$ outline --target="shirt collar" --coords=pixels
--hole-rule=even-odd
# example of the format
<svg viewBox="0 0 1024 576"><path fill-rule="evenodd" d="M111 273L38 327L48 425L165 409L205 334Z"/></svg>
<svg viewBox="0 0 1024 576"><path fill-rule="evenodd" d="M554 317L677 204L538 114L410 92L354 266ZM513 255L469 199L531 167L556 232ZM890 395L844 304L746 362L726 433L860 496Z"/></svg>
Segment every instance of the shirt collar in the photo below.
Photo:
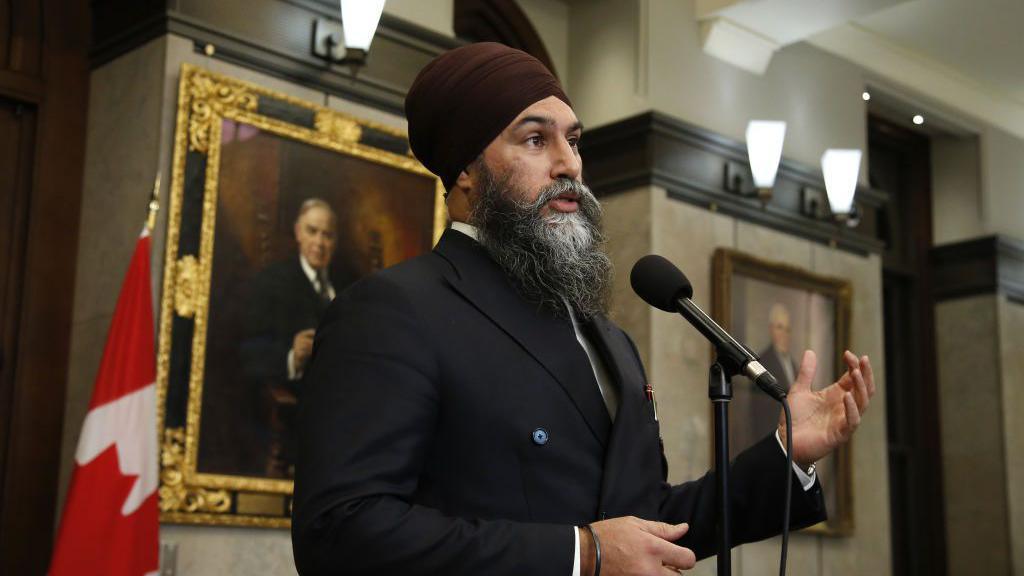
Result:
<svg viewBox="0 0 1024 576"><path fill-rule="evenodd" d="M319 281L318 275L316 270L312 267L306 258L300 253L300 265L304 273L311 283L315 283Z"/></svg>
<svg viewBox="0 0 1024 576"><path fill-rule="evenodd" d="M450 228L468 236L479 243L480 240L480 230L476 227L468 223L457 221L453 221Z"/></svg>

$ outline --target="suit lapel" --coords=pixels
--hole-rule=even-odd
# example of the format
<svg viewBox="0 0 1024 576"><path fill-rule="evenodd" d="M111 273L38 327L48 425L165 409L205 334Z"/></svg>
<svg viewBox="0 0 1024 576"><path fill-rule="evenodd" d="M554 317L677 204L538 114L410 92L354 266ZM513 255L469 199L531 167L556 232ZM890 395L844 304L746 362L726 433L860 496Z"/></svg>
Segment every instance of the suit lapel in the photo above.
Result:
<svg viewBox="0 0 1024 576"><path fill-rule="evenodd" d="M324 301L318 293L303 269L300 260L296 258L292 267L292 272L296 285L300 285L304 287L302 290L304 297L314 309L318 310L322 313L326 308L328 303Z"/></svg>
<svg viewBox="0 0 1024 576"><path fill-rule="evenodd" d="M621 491L624 474L636 474L629 465L623 465L623 458L629 458L636 445L631 435L642 429L647 414L642 405L646 400L640 383L635 376L635 370L627 370L626 365L631 350L627 349L623 338L605 317L595 317L589 324L588 334L600 353L619 393L619 405L606 454L601 493L601 506L602 510L618 509L614 501ZM633 373L633 377L626 376Z"/></svg>
<svg viewBox="0 0 1024 576"><path fill-rule="evenodd" d="M611 425L610 418L602 399L586 354L578 344L570 320L557 317L549 311L526 302L516 291L500 268L477 242L458 231L447 230L434 250L452 264L454 272L446 275L449 284L476 308L507 334L548 371L569 396L600 443L606 444Z"/></svg>

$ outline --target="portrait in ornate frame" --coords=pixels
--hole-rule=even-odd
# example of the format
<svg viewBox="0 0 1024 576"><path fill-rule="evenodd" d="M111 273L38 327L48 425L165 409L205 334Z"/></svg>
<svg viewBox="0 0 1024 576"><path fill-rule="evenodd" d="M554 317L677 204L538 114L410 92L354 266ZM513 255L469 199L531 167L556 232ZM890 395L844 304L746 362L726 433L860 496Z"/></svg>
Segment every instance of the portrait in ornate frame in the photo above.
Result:
<svg viewBox="0 0 1024 576"><path fill-rule="evenodd" d="M849 281L815 274L797 267L764 260L735 250L719 248L713 256L713 311L715 319L728 331L758 354L763 365L781 381L791 384L797 373L803 350L810 349L817 353L818 365L812 389L821 389L831 384L846 370L841 355L849 347L852 288ZM781 407L742 375L733 380L733 399L730 406L730 454L734 456L776 430ZM822 486L829 519L806 530L832 535L848 535L854 530L851 458L851 445L847 444L815 465Z"/></svg>
<svg viewBox="0 0 1024 576"><path fill-rule="evenodd" d="M295 348L271 357L278 335L264 326L280 315L279 323L312 331L319 316L308 314L298 321L287 306L276 312L266 302L298 302L305 297L325 308L332 297L361 276L430 250L447 224L442 183L414 158L403 132L186 64L181 67L160 312L158 355L158 412L161 447L159 502L162 522L195 524L287 527L290 523L293 466L291 429L302 373L293 366ZM323 252L329 264L314 270L305 256L299 221L313 209L323 210L330 248ZM271 279L275 270L287 271L298 285Z"/></svg>

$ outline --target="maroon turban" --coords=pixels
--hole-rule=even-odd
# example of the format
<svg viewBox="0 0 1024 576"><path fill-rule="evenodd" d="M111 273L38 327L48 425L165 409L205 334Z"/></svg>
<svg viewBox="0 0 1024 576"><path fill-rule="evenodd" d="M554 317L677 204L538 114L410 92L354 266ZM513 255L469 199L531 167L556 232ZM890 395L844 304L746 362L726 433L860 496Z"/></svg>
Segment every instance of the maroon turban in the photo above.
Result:
<svg viewBox="0 0 1024 576"><path fill-rule="evenodd" d="M482 42L463 46L449 51L434 59L418 74L407 95L405 105L411 149L419 161L442 180L446 190L450 190L461 172L527 107L552 95L571 106L558 81L540 61L525 52L494 42Z"/></svg>

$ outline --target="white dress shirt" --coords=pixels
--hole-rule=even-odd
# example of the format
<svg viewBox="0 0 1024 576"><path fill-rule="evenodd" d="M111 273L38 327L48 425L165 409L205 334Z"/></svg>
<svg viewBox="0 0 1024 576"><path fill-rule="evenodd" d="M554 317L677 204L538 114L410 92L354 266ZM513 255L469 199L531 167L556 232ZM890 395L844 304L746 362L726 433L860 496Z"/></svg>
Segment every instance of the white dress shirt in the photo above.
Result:
<svg viewBox="0 0 1024 576"><path fill-rule="evenodd" d="M612 383L603 360L594 348L588 337L580 329L580 324L572 307L566 303L577 340L588 357L603 399L611 417L614 422L619 402L619 392ZM794 462L792 467L805 492L815 484L816 474L812 469L810 476ZM579 527L574 527L574 555L572 576L580 576L580 556ZM453 221L451 228L479 241L479 230L472 225L462 222ZM785 447L776 430L776 438L780 447L785 455Z"/></svg>

